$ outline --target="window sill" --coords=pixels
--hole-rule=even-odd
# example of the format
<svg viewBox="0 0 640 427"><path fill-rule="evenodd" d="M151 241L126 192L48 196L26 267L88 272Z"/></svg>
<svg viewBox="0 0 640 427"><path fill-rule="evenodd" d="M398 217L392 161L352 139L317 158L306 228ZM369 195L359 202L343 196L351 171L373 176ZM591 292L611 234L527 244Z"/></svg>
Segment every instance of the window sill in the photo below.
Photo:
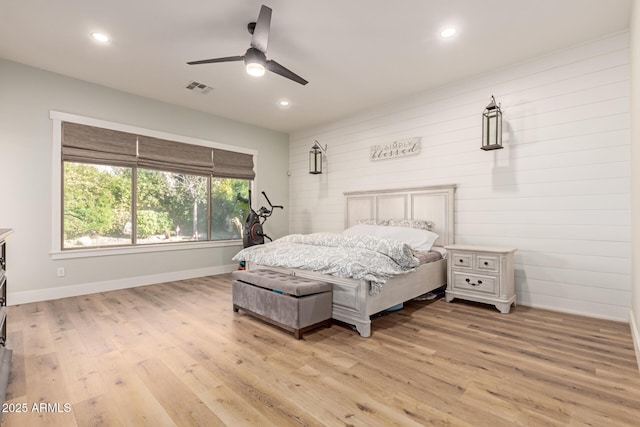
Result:
<svg viewBox="0 0 640 427"><path fill-rule="evenodd" d="M81 249L55 250L50 253L51 259L55 260L81 258L109 256L172 251L179 251L199 249L238 246L242 246L242 240L222 240L220 241L210 241L182 243L172 243L154 244L133 246L105 247Z"/></svg>

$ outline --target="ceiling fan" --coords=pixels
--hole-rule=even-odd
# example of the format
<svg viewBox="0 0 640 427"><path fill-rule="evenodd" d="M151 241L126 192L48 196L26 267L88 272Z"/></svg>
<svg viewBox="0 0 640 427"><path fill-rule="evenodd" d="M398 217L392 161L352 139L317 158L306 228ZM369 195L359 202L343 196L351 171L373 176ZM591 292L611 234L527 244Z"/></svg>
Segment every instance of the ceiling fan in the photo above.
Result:
<svg viewBox="0 0 640 427"><path fill-rule="evenodd" d="M252 37L249 49L241 56L235 56L210 59L187 62L187 64L192 65L226 62L231 62L244 60L247 73L253 76L263 76L266 69L305 86L309 82L275 61L266 59L266 54L270 28L272 9L262 4L257 21L249 23L247 28Z"/></svg>

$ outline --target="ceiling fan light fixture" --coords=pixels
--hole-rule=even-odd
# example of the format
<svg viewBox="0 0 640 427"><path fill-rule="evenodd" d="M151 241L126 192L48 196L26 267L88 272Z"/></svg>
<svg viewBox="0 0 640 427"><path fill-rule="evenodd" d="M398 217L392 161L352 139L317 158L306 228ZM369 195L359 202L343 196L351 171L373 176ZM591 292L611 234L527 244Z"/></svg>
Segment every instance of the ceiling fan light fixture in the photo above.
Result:
<svg viewBox="0 0 640 427"><path fill-rule="evenodd" d="M265 73L265 68L263 64L256 62L246 63L246 71L249 75L257 77L263 76Z"/></svg>
<svg viewBox="0 0 640 427"><path fill-rule="evenodd" d="M247 51L244 56L246 71L249 75L259 77L264 75L265 71L266 57L264 53L255 48L251 47Z"/></svg>
<svg viewBox="0 0 640 427"><path fill-rule="evenodd" d="M207 59L187 62L188 65L207 64L214 63L227 62L244 61L246 72L252 76L263 76L267 70L305 86L309 82L293 72L275 61L266 59L266 54L269 37L272 9L262 4L257 21L249 23L247 29L252 36L250 46L243 56L235 56Z"/></svg>

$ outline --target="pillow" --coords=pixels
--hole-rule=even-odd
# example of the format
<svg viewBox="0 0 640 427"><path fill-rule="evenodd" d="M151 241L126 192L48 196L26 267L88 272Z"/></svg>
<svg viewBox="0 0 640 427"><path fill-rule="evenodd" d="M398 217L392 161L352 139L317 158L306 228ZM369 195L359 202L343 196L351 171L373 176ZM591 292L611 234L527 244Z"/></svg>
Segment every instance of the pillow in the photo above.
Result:
<svg viewBox="0 0 640 427"><path fill-rule="evenodd" d="M389 219L386 223L386 225L393 226L402 227L406 227L431 231L433 224L430 222L422 220L410 219Z"/></svg>
<svg viewBox="0 0 640 427"><path fill-rule="evenodd" d="M359 236L370 235L378 235L378 229L384 227L384 226L372 224L373 223L360 223L353 226L343 231L343 234L348 235L355 235Z"/></svg>
<svg viewBox="0 0 640 427"><path fill-rule="evenodd" d="M347 229L342 233L348 235L370 235L398 240L408 245L412 250L419 251L429 251L439 236L431 231L405 227L385 226L362 224L358 224Z"/></svg>
<svg viewBox="0 0 640 427"><path fill-rule="evenodd" d="M385 221L381 221L372 219L360 219L359 221L358 219L358 224L373 225L385 225Z"/></svg>
<svg viewBox="0 0 640 427"><path fill-rule="evenodd" d="M384 226L384 234L382 237L392 238L407 243L414 251L429 251L439 236L437 234L427 230L398 226Z"/></svg>

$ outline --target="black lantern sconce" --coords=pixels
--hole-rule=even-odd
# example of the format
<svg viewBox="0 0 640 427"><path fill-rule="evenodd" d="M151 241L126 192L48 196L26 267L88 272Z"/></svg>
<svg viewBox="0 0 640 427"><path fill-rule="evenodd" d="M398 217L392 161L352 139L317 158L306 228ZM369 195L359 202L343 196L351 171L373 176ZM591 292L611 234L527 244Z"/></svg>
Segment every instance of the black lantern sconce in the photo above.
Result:
<svg viewBox="0 0 640 427"><path fill-rule="evenodd" d="M483 112L482 133L482 144L481 149L486 151L498 149L502 149L502 114L500 104L496 104L494 96L492 94L490 103Z"/></svg>
<svg viewBox="0 0 640 427"><path fill-rule="evenodd" d="M309 153L309 174L322 174L322 165L323 161L322 158L323 154L327 149L327 145L323 148L316 139L314 144Z"/></svg>

